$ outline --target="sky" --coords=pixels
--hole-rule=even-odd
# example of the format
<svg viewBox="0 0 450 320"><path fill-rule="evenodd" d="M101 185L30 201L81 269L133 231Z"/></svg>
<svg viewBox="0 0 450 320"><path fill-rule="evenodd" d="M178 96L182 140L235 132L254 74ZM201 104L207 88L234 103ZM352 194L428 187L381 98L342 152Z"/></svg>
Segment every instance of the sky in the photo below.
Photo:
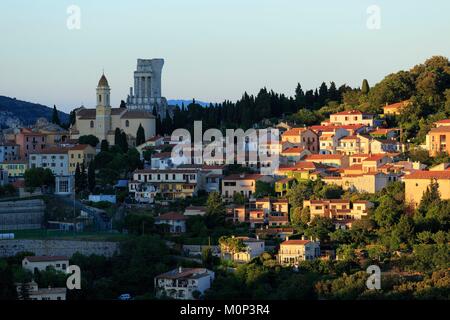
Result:
<svg viewBox="0 0 450 320"><path fill-rule="evenodd" d="M51 106L55 104L63 112L81 106L95 107L95 89L103 69L111 87L111 103L116 108L125 99L133 82L133 74L138 58L165 58L162 85L163 96L169 99L194 99L211 102L239 99L245 91L254 95L263 87L292 96L299 81L304 89L316 88L324 81L359 86L365 77L372 86L389 73L408 69L434 55L450 56L450 18L450 0L425 1L409 0L309 0L108 0L0 0L0 94ZM66 9L75 4L80 10L80 29L67 28L67 20L73 16ZM376 13L367 11L372 4L379 8L379 21ZM367 21L379 23L379 29L368 28Z"/></svg>

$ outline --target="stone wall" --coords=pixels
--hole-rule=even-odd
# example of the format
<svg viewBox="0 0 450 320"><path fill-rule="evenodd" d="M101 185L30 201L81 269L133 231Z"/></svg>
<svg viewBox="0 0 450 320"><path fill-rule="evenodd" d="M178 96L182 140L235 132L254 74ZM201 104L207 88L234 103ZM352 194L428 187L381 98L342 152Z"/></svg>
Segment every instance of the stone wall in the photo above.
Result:
<svg viewBox="0 0 450 320"><path fill-rule="evenodd" d="M36 255L61 255L70 257L77 252L86 255L96 254L109 257L119 250L119 246L118 243L114 242L63 240L0 240L0 257L6 257L13 256L21 252L32 252Z"/></svg>
<svg viewBox="0 0 450 320"><path fill-rule="evenodd" d="M40 199L35 199L31 200L11 201L0 202L0 230L14 230L37 229L41 228L41 225L44 217L45 205L44 201Z"/></svg>

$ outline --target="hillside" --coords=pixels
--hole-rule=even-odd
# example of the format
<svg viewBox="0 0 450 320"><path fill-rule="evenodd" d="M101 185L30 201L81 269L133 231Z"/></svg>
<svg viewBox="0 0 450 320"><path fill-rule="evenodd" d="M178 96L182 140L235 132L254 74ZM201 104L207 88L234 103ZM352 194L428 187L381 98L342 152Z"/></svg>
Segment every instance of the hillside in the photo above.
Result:
<svg viewBox="0 0 450 320"><path fill-rule="evenodd" d="M0 128L5 128L19 125L27 125L34 124L38 118L44 117L50 121L52 116L53 108L52 108L39 104L27 102L4 96L0 96ZM59 117L62 123L65 123L69 121L69 115L63 112L59 112Z"/></svg>

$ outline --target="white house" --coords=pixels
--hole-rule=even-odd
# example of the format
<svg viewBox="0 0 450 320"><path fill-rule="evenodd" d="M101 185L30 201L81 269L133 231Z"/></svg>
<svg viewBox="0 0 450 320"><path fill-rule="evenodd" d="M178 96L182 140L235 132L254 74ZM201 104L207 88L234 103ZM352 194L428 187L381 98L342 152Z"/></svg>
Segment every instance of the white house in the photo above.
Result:
<svg viewBox="0 0 450 320"><path fill-rule="evenodd" d="M67 288L43 288L39 289L36 282L32 281L32 282L24 284L16 284L16 288L19 298L21 293L23 285L27 288L30 301L31 300L39 300L43 301L58 300L66 300L66 296Z"/></svg>
<svg viewBox="0 0 450 320"><path fill-rule="evenodd" d="M265 244L264 240L260 240L259 238L241 237L235 237L241 240L246 248L242 251L237 253L232 254L225 249L227 248L222 248L222 256L226 258L230 259L236 262L250 262L254 258L260 256L265 250Z"/></svg>
<svg viewBox="0 0 450 320"><path fill-rule="evenodd" d="M165 296L182 300L192 300L204 294L204 292L210 288L214 279L215 275L213 271L203 268L183 268L181 267L154 277L154 285L157 297Z"/></svg>
<svg viewBox="0 0 450 320"><path fill-rule="evenodd" d="M22 267L32 272L39 271L44 271L49 267L53 267L56 271L66 272L66 270L69 265L69 258L64 256L26 256L22 261Z"/></svg>
<svg viewBox="0 0 450 320"><path fill-rule="evenodd" d="M278 252L278 260L280 264L285 265L295 265L302 261L317 259L320 255L320 242L311 240L291 240L288 239L280 244L280 248Z"/></svg>
<svg viewBox="0 0 450 320"><path fill-rule="evenodd" d="M181 214L174 212L169 212L156 217L155 222L155 224L160 225L165 225L169 226L167 231L171 233L182 233L186 232L186 223L187 217L186 217L182 214Z"/></svg>
<svg viewBox="0 0 450 320"><path fill-rule="evenodd" d="M55 176L69 176L69 161L68 150L64 148L48 148L40 151L36 151L30 152L29 161L29 168L47 168L51 170Z"/></svg>

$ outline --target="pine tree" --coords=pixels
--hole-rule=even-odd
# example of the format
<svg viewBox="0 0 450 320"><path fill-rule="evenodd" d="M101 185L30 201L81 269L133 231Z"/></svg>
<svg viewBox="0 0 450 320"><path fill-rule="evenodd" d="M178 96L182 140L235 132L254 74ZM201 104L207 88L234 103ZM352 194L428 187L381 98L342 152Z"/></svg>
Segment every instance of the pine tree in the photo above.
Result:
<svg viewBox="0 0 450 320"><path fill-rule="evenodd" d="M138 146L144 143L145 141L145 131L141 124L140 123L138 130L137 129L136 140L136 145Z"/></svg>
<svg viewBox="0 0 450 320"><path fill-rule="evenodd" d="M302 88L300 83L298 83L296 88L295 91L295 100L299 108L300 107L304 107L305 103L305 94Z"/></svg>
<svg viewBox="0 0 450 320"><path fill-rule="evenodd" d="M126 108L126 104L124 100L121 100L121 102L119 108Z"/></svg>
<svg viewBox="0 0 450 320"><path fill-rule="evenodd" d="M436 180L430 180L430 183L426 190L423 194L422 199L418 208L420 212L425 213L426 213L432 204L437 202L441 200L439 189L439 185Z"/></svg>
<svg viewBox="0 0 450 320"><path fill-rule="evenodd" d="M90 192L93 192L94 189L96 184L95 170L94 161L92 161L89 163L88 170L88 178L87 176L88 182L88 188Z"/></svg>
<svg viewBox="0 0 450 320"><path fill-rule="evenodd" d="M364 79L362 83L361 92L362 94L367 95L369 93L370 89L369 83L368 83L367 79Z"/></svg>
<svg viewBox="0 0 450 320"><path fill-rule="evenodd" d="M56 105L54 105L52 117L52 121L50 121L54 124L61 125L57 109L56 110Z"/></svg>

